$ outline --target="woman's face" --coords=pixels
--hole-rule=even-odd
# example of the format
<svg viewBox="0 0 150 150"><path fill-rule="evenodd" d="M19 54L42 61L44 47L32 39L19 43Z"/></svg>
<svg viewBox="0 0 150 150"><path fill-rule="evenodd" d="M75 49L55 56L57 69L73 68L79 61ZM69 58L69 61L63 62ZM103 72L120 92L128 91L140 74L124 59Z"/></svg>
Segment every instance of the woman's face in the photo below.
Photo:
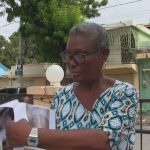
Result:
<svg viewBox="0 0 150 150"><path fill-rule="evenodd" d="M70 71L72 75L73 80L76 82L89 82L94 80L100 77L101 73L101 70L104 62L101 56L102 55L101 52L96 50L93 45L92 41L90 37L75 35L69 37L66 49L68 55L70 56L67 62L66 62ZM78 63L75 59L76 56L82 54L82 58L81 56L80 58L82 59L82 63ZM84 57L83 54L84 54L85 54ZM87 53L89 55L86 55Z"/></svg>

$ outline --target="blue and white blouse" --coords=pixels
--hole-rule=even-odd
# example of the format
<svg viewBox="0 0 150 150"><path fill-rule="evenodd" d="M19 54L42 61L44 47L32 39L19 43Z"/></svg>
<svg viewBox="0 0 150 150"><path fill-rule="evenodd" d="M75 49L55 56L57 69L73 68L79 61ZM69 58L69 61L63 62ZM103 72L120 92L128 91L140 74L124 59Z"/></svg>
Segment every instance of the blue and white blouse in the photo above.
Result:
<svg viewBox="0 0 150 150"><path fill-rule="evenodd" d="M75 129L88 128L94 128L99 130L103 130L109 137L110 142L110 146L112 150L132 150L135 142L135 129L134 129L136 113L137 101L137 94L135 88L131 84L123 82L116 80L113 86L109 88L99 95L93 106L92 111L87 110L78 99L75 95L73 88L73 84L71 84L62 88L55 94L51 107L51 109L56 109L56 129L65 130Z"/></svg>

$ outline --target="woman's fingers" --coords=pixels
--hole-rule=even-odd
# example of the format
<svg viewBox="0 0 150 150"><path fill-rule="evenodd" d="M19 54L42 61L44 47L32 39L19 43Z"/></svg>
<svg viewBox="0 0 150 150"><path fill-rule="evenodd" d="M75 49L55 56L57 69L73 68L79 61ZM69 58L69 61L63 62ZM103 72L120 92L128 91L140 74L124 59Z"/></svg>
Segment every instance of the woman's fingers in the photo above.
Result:
<svg viewBox="0 0 150 150"><path fill-rule="evenodd" d="M16 122L12 121L10 121L8 122L6 130L6 134L8 141L10 147L21 147L27 144L27 140L30 130L31 132L31 127L27 121L28 120L22 119Z"/></svg>

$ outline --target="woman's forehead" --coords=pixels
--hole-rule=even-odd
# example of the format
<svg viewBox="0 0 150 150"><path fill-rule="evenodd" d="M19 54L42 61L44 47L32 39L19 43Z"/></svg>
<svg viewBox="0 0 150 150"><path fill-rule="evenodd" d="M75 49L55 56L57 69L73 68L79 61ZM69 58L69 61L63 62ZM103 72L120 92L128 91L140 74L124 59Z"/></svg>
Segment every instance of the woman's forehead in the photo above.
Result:
<svg viewBox="0 0 150 150"><path fill-rule="evenodd" d="M87 49L87 47L89 47L92 48L90 47L94 44L93 43L90 37L80 36L70 36L67 43L66 49Z"/></svg>

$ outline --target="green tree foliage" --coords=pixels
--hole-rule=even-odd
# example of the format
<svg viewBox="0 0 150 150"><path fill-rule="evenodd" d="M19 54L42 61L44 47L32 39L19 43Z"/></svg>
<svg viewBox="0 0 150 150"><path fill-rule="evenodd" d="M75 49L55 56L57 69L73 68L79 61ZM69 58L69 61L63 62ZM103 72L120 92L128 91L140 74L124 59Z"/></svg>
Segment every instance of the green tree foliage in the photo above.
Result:
<svg viewBox="0 0 150 150"><path fill-rule="evenodd" d="M71 27L76 24L84 20L84 18L89 18L94 17L100 15L98 11L99 7L106 5L108 0L97 1L95 0L20 0L18 4L15 0L1 0L1 6L5 6L6 11L8 15L7 19L9 22L13 21L16 17L20 17L21 21L21 26L20 30L24 39L24 43L26 43L25 50L26 57L26 61L33 60L33 58L31 58L27 55L32 53L33 57L34 55L34 61L40 62L44 61L55 62L60 60L59 56L58 54L65 49L67 38L68 33Z"/></svg>
<svg viewBox="0 0 150 150"><path fill-rule="evenodd" d="M37 13L32 15L31 17L32 9L30 13L29 10L27 15L26 13L25 19L23 16L21 20L25 20L20 30L21 30L24 37L29 37L28 40L30 43L34 43L34 48L38 57L38 60L43 61L51 61L51 62L60 60L59 59L59 55L57 54L61 52L58 50L64 50L66 42L69 29L75 24L80 22L82 19L80 11L78 7L76 6L70 5L72 6L65 5L65 4L60 7L56 0L52 0L45 3L42 1L38 3L37 4L36 9ZM30 17L35 19L29 19Z"/></svg>
<svg viewBox="0 0 150 150"><path fill-rule="evenodd" d="M10 38L10 41L6 40L3 36L0 36L0 62L9 68L12 66L10 65L15 65L16 63L16 59L18 55L18 45L15 43L18 43L18 37L15 32Z"/></svg>
<svg viewBox="0 0 150 150"><path fill-rule="evenodd" d="M36 8L37 8L38 3L45 3L47 5L51 0L20 0L18 4L17 2L19 1L11 0L1 0L0 4L0 8L1 6L5 6L8 14L8 18L7 18L10 23L15 17L25 16L24 15L29 12L26 10L30 10L34 11L32 13L36 14L38 13ZM57 2L59 6L60 7L65 4L65 5L69 6L73 5L74 7L75 5L78 6L81 11L82 15L87 17L88 18L95 17L100 15L99 11L98 11L101 6L105 6L108 2L108 0L55 0L56 4ZM21 3L21 8L20 6ZM32 19L31 17L30 19Z"/></svg>

